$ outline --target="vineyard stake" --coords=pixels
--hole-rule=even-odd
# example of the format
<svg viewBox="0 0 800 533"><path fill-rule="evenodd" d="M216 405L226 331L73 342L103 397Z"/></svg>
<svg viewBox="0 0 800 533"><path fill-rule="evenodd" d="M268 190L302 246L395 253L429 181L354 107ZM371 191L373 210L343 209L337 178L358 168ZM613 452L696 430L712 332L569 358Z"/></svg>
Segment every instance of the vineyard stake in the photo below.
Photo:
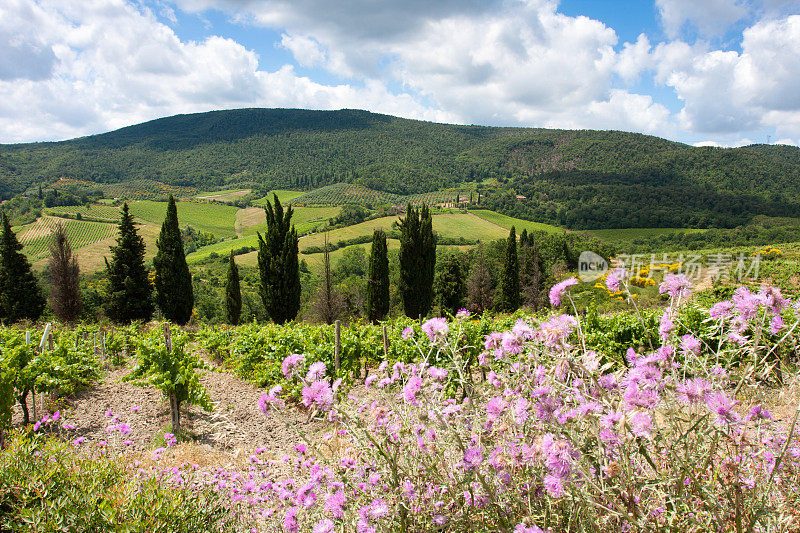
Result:
<svg viewBox="0 0 800 533"><path fill-rule="evenodd" d="M179 406L176 394L174 392L169 395L170 408L172 424L172 433L177 436L180 431L179 410ZM171 357L172 347L172 341L169 323L164 323L164 335L166 348L168 357Z"/></svg>
<svg viewBox="0 0 800 533"><path fill-rule="evenodd" d="M389 342L387 334L387 326L383 324L382 331L382 337L384 353L384 360L388 360Z"/></svg>
<svg viewBox="0 0 800 533"><path fill-rule="evenodd" d="M341 347L340 326L340 321L336 320L334 323L335 340L334 349L334 354L335 376L339 376L340 364L340 351Z"/></svg>

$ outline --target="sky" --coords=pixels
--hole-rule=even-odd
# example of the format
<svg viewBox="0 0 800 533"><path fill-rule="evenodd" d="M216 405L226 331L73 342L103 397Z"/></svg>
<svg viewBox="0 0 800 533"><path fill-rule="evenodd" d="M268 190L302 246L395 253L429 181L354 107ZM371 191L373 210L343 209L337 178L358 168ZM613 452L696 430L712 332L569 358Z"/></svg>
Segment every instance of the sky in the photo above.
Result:
<svg viewBox="0 0 800 533"><path fill-rule="evenodd" d="M356 108L404 117L448 123L580 129L610 129L640 132L696 145L735 146L766 142L800 145L800 0L188 0L1 0L0 11L0 143L62 140L97 133L174 114L247 107L282 107L316 109Z"/></svg>

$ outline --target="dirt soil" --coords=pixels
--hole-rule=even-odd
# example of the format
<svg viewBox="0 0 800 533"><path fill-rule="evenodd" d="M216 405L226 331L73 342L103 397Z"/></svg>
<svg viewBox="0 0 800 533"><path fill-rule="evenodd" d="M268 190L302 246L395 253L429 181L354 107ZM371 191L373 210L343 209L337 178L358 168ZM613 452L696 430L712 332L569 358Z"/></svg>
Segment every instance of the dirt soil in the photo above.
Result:
<svg viewBox="0 0 800 533"><path fill-rule="evenodd" d="M294 430L273 416L265 416L256 405L264 391L215 366L215 370L205 372L201 380L216 408L210 414L197 406L181 405L181 422L183 430L202 447L232 453L248 452L260 447L266 447L269 455L278 456L288 452L301 441L296 429L316 436L330 430L327 423L308 419L308 414L288 405L282 415L292 426ZM70 439L83 435L88 442L108 441L120 444L127 439L134 441L128 448L141 451L165 445L162 437L170 425L169 404L160 391L150 386L140 387L120 380L132 369L128 366L106 369L102 382L69 398L61 398L55 401L37 395L37 413L39 419L59 409L66 415L66 421L76 426L75 430L65 431ZM117 431L106 432L112 418L105 415L109 411L120 418L114 423L125 422L132 428L130 435L124 436ZM14 408L13 424L18 425L22 423L22 411L17 403ZM31 402L29 397L29 410L32 416ZM44 414L41 406L44 399Z"/></svg>

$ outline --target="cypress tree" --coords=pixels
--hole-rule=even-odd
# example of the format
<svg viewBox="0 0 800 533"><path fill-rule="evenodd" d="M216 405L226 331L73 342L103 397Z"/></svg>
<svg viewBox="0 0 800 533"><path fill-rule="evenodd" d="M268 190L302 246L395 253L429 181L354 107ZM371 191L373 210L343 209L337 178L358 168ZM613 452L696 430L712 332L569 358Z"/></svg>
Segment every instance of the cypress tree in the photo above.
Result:
<svg viewBox="0 0 800 533"><path fill-rule="evenodd" d="M177 209L174 197L170 195L165 218L156 244L157 252L153 262L155 270L155 278L156 302L165 318L180 325L186 324L190 320L194 304L194 300L192 282L185 256L182 237L178 222Z"/></svg>
<svg viewBox="0 0 800 533"><path fill-rule="evenodd" d="M282 324L295 318L299 310L301 289L299 275L297 231L291 223L293 211L290 205L284 212L277 195L274 195L274 205L268 201L265 208L267 227L264 235L258 234L259 243L258 262L261 285L260 289L265 308L271 319L277 324Z"/></svg>
<svg viewBox="0 0 800 533"><path fill-rule="evenodd" d="M436 240L432 228L432 219L427 205L423 205L419 211L408 204L406 218L399 220L400 240L400 286L406 315L412 318L416 318L427 315L431 308L433 297L433 288L436 253Z"/></svg>
<svg viewBox="0 0 800 533"><path fill-rule="evenodd" d="M529 245L529 236L526 229L523 229L523 230L520 235L519 241L519 245L520 249L522 249Z"/></svg>
<svg viewBox="0 0 800 533"><path fill-rule="evenodd" d="M2 219L3 231L0 240L0 318L4 319L6 323L13 323L21 319L38 320L44 310L46 302L38 283L32 272L27 258L21 251L23 247L19 242L10 225L7 216L3 212Z"/></svg>
<svg viewBox="0 0 800 533"><path fill-rule="evenodd" d="M516 236L514 227L512 225L507 242L503 271L500 282L500 292L498 306L499 311L514 312L519 308L520 296L519 264L518 260Z"/></svg>
<svg viewBox="0 0 800 533"><path fill-rule="evenodd" d="M461 266L461 256L457 253L451 253L446 255L437 265L436 279L435 282L437 301L442 311L448 312L454 316L462 306L465 290L465 284L464 277Z"/></svg>
<svg viewBox="0 0 800 533"><path fill-rule="evenodd" d="M81 313L82 304L79 283L79 266L76 258L72 253L71 247L63 224L58 224L53 234L50 246L50 257L48 265L50 284L49 304L57 318L62 321L72 323L78 319Z"/></svg>
<svg viewBox="0 0 800 533"><path fill-rule="evenodd" d="M226 318L228 323L232 325L238 325L241 313L242 303L238 267L235 262L233 251L231 251L228 269L225 289L226 299Z"/></svg>
<svg viewBox="0 0 800 533"><path fill-rule="evenodd" d="M545 301L546 279L544 264L539 249L538 243L534 240L532 235L528 235L527 246L520 246L520 280L522 297L525 305L535 311L544 307Z"/></svg>
<svg viewBox="0 0 800 533"><path fill-rule="evenodd" d="M152 287L144 263L145 245L142 237L138 234L127 204L124 203L118 230L117 245L111 247L112 259L110 264L106 260L109 282L105 307L106 313L111 320L118 323L129 323L136 320L149 321L153 314Z"/></svg>
<svg viewBox="0 0 800 533"><path fill-rule="evenodd" d="M387 237L383 230L374 230L369 265L367 291L367 318L372 322L384 319L388 313L390 305L389 294L389 271Z"/></svg>

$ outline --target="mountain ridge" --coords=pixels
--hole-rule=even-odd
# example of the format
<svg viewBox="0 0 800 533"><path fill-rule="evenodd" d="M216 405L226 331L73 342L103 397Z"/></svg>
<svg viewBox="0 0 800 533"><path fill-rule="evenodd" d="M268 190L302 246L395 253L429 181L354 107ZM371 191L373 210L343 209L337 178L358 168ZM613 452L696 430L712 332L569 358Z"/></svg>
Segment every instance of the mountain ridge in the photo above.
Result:
<svg viewBox="0 0 800 533"><path fill-rule="evenodd" d="M395 194L425 193L467 182L496 183L499 189L513 189L538 198L537 214L515 206L518 215L543 217L550 222L571 218L558 215L559 210L586 210L583 204L610 205L631 204L625 197L631 191L651 202L677 202L683 196L675 191L680 187L702 197L694 208L713 217L713 224L730 225L757 214L783 216L800 207L800 148L787 146L753 145L737 148L696 147L650 135L609 130L575 130L443 124L349 109L326 111L296 109L245 108L168 116L100 134L55 142L0 145L0 197L9 198L37 185L45 186L61 178L110 183L149 179L170 185L213 189L248 182L265 191L274 188L311 189L343 181ZM604 220L599 214L577 217L575 224L597 227Z"/></svg>

